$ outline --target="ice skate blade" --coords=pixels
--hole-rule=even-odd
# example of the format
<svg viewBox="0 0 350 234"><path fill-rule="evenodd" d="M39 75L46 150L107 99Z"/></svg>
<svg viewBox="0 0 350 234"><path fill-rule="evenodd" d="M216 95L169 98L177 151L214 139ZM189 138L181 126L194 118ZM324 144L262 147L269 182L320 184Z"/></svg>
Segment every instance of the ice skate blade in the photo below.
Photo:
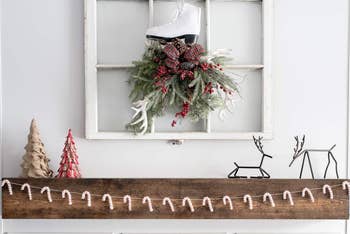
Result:
<svg viewBox="0 0 350 234"><path fill-rule="evenodd" d="M192 34L185 34L180 36L174 37L168 38L170 37L163 37L151 35L146 35L147 40L148 39L155 40L166 43L166 42L170 42L176 39L184 39L186 44L189 44L196 43L198 39L198 35Z"/></svg>

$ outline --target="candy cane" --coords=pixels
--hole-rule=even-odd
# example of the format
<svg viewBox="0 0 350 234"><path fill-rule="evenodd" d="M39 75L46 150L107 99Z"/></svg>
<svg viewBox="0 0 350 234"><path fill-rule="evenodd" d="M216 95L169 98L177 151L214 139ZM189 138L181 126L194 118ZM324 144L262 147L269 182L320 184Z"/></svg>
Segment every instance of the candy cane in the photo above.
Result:
<svg viewBox="0 0 350 234"><path fill-rule="evenodd" d="M168 197L164 197L163 201L162 202L163 205L166 205L168 203L169 206L172 212L175 212L174 206L170 198Z"/></svg>
<svg viewBox="0 0 350 234"><path fill-rule="evenodd" d="M72 200L71 193L66 189L62 191L62 198L65 198L67 194L68 200L68 204L71 205L72 205Z"/></svg>
<svg viewBox="0 0 350 234"><path fill-rule="evenodd" d="M132 203L131 196L130 195L126 195L123 197L123 201L124 203L128 203L128 211L131 211L132 209Z"/></svg>
<svg viewBox="0 0 350 234"><path fill-rule="evenodd" d="M327 184L325 184L322 189L324 195L325 194L327 193L327 189L331 200L335 199L334 198L334 195L331 187Z"/></svg>
<svg viewBox="0 0 350 234"><path fill-rule="evenodd" d="M214 211L211 200L209 197L204 197L202 202L202 206L205 206L207 204L209 208L210 212L214 212Z"/></svg>
<svg viewBox="0 0 350 234"><path fill-rule="evenodd" d="M348 181L344 181L343 180L342 185L343 190L347 190L346 189L348 190L348 194L350 197L350 183Z"/></svg>
<svg viewBox="0 0 350 234"><path fill-rule="evenodd" d="M316 202L315 201L312 193L310 189L305 187L302 191L302 197L305 197L306 193L307 192L310 198L312 203Z"/></svg>
<svg viewBox="0 0 350 234"><path fill-rule="evenodd" d="M194 208L191 200L189 197L184 197L186 198L183 198L182 202L182 206L186 206L186 202L187 203L189 207L191 212L194 212Z"/></svg>
<svg viewBox="0 0 350 234"><path fill-rule="evenodd" d="M113 210L114 209L111 195L107 194L104 194L102 197L102 201L105 202L106 200L107 199L108 199L109 207L110 210Z"/></svg>
<svg viewBox="0 0 350 234"><path fill-rule="evenodd" d="M47 186L46 186L42 188L40 192L42 194L45 192L47 192L47 197L49 202L51 203L52 201L51 192L49 187Z"/></svg>
<svg viewBox="0 0 350 234"><path fill-rule="evenodd" d="M87 198L87 206L90 207L91 207L91 196L90 192L86 191L85 190L82 194L82 195L81 199L84 200Z"/></svg>
<svg viewBox="0 0 350 234"><path fill-rule="evenodd" d="M244 203L247 203L248 201L249 208L250 210L254 210L253 209L252 197L248 194L244 195L243 199Z"/></svg>
<svg viewBox="0 0 350 234"><path fill-rule="evenodd" d="M283 199L286 200L287 199L287 195L291 206L294 206L294 202L290 191L286 190L283 192Z"/></svg>
<svg viewBox="0 0 350 234"><path fill-rule="evenodd" d="M228 201L230 209L231 210L233 210L233 206L231 198L229 196L225 195L223 198L223 204L226 205Z"/></svg>
<svg viewBox="0 0 350 234"><path fill-rule="evenodd" d="M149 196L145 196L142 200L142 202L143 204L148 203L149 211L152 212L153 212L152 202L150 197Z"/></svg>
<svg viewBox="0 0 350 234"><path fill-rule="evenodd" d="M263 202L266 202L267 201L267 197L268 198L270 202L272 207L275 207L275 203L271 194L267 192L263 195Z"/></svg>
<svg viewBox="0 0 350 234"><path fill-rule="evenodd" d="M30 185L28 183L24 183L21 187L21 191L22 191L26 190L24 189L27 188L28 196L29 200L32 200L32 195Z"/></svg>
<svg viewBox="0 0 350 234"><path fill-rule="evenodd" d="M2 187L6 186L4 185L6 184L8 188L9 195L13 195L12 185L11 184L9 180L6 179L2 181Z"/></svg>

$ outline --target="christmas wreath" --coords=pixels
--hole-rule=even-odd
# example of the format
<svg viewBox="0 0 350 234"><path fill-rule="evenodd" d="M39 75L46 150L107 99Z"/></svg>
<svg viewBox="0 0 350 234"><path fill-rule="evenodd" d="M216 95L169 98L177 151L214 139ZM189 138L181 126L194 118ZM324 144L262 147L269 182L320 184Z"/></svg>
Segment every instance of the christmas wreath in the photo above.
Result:
<svg viewBox="0 0 350 234"><path fill-rule="evenodd" d="M171 126L175 127L179 119L188 117L194 121L206 118L209 112L219 108L225 109L227 106L227 102L232 101L232 97L234 93L238 93L238 84L226 73L225 73L222 66L229 58L219 53L212 56L206 55L205 51L200 44L186 44L181 40L177 39L164 45L156 41L153 41L149 43L143 56L142 60L133 62L134 66L131 70L131 76L128 82L133 86L129 96L134 105L132 108L135 112L130 123L127 126L128 129L143 134L150 130L154 117L162 116L165 112L171 109L176 113L172 122Z"/></svg>

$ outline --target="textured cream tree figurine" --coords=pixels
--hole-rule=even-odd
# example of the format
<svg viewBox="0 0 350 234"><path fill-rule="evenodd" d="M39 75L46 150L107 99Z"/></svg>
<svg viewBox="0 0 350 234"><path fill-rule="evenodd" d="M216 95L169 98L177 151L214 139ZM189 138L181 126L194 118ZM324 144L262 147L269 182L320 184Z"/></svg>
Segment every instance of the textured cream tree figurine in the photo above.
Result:
<svg viewBox="0 0 350 234"><path fill-rule="evenodd" d="M33 119L31 123L30 130L28 137L28 142L24 149L27 151L23 157L23 161L21 165L22 169L22 177L43 178L51 178L53 175L53 171L49 167L48 162L50 161L47 156L45 151L44 146L40 138L38 127L35 119Z"/></svg>

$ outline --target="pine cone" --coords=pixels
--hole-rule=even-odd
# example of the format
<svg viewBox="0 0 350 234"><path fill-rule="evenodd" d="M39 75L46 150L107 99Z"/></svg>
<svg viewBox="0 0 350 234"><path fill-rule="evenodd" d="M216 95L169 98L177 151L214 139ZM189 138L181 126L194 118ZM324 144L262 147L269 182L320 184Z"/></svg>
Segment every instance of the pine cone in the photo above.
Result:
<svg viewBox="0 0 350 234"><path fill-rule="evenodd" d="M180 39L176 38L174 42L173 43L173 44L179 52L180 56L181 55L187 50L187 45Z"/></svg>
<svg viewBox="0 0 350 234"><path fill-rule="evenodd" d="M165 65L171 69L175 71L176 71L179 64L179 61L178 60L174 60L170 58L166 58L168 59L165 59Z"/></svg>
<svg viewBox="0 0 350 234"><path fill-rule="evenodd" d="M191 61L199 61L200 57L204 52L204 48L199 44L194 44L185 52L184 57L186 60Z"/></svg>
<svg viewBox="0 0 350 234"><path fill-rule="evenodd" d="M179 52L173 44L169 43L164 47L163 51L167 56L169 58L173 60L177 60L178 59L180 55Z"/></svg>
<svg viewBox="0 0 350 234"><path fill-rule="evenodd" d="M184 62L182 63L181 63L180 67L184 70L192 70L194 67L196 65L190 62Z"/></svg>

